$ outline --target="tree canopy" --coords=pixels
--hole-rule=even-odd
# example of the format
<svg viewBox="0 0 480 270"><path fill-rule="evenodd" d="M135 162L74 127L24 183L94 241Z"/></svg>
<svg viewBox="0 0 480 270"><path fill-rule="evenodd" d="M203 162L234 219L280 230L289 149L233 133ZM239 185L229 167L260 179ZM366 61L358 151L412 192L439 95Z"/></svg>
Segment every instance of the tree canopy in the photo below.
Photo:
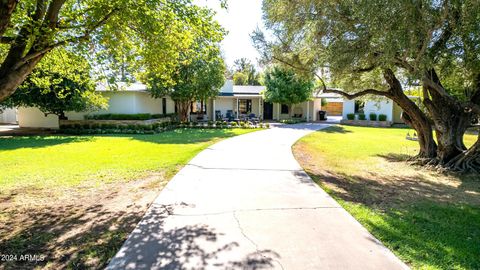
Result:
<svg viewBox="0 0 480 270"><path fill-rule="evenodd" d="M189 48L180 53L178 64L172 67L172 76L166 80L161 74L149 72L146 76L146 80L153 97L160 97L168 95L175 101L178 108L181 120L186 122L189 109L193 101L197 100L204 101L212 97L217 96L225 81L226 66L220 52L219 42L223 39L224 33L223 29L217 24L212 21L205 21L205 27L200 28L202 31L195 32L195 42L192 42ZM210 15L210 20L213 20Z"/></svg>
<svg viewBox="0 0 480 270"><path fill-rule="evenodd" d="M241 59L236 59L234 62L234 72L233 76L234 84L237 85L260 85L260 73L256 70L255 66L251 63L251 61L246 58L239 58Z"/></svg>
<svg viewBox="0 0 480 270"><path fill-rule="evenodd" d="M189 49L197 36L195 32L200 31L204 34L213 29L206 24L212 24L212 12L206 8L195 6L191 0L160 0L156 1L108 0L78 1L52 0L6 0L0 2L0 102L10 96L32 71L45 55L60 46L85 57L95 64L95 75L113 80L121 73L127 78L134 78L146 72L161 74L163 82L173 84L174 68L180 61L180 53Z"/></svg>
<svg viewBox="0 0 480 270"><path fill-rule="evenodd" d="M95 92L95 86L90 77L91 68L89 64L83 57L67 51L61 48L57 48L45 57L36 67L23 83L19 87L16 92L0 104L0 107L36 107L46 114L54 114L64 119L66 111L91 111L106 108L108 100L100 94Z"/></svg>
<svg viewBox="0 0 480 270"><path fill-rule="evenodd" d="M323 91L340 93L350 99L366 95L379 95L392 99L401 106L405 113L405 121L413 126L419 134L421 149L418 157L429 164L437 164L443 168L480 171L479 149L480 143L475 144L468 152L463 142L463 135L473 119L480 113L480 36L480 2L475 0L449 1L396 1L392 0L384 1L310 1L305 0L293 1L265 0L263 4L265 23L274 38L269 41L260 30L252 35L258 49L262 52L264 61L285 65L304 73L315 74L323 84ZM424 110L408 99L404 92L404 86L418 86L422 86L422 101ZM434 122L437 140L433 140L430 122ZM338 87L343 90L330 89L327 84Z"/></svg>
<svg viewBox="0 0 480 270"><path fill-rule="evenodd" d="M276 67L272 68L274 69L268 70L265 74L265 83L266 89L264 94L266 101L271 102L285 104L289 106L289 113L291 113L291 106L308 100L312 98L312 92L315 84L310 79L299 76L291 69Z"/></svg>

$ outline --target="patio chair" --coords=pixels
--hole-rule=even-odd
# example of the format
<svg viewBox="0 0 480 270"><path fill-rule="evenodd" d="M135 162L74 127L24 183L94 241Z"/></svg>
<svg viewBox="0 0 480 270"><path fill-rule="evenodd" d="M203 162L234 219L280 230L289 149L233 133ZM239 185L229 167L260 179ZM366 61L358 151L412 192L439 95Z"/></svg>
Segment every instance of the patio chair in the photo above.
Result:
<svg viewBox="0 0 480 270"><path fill-rule="evenodd" d="M223 115L222 115L220 110L216 110L215 113L215 119L220 120L222 120L223 119Z"/></svg>
<svg viewBox="0 0 480 270"><path fill-rule="evenodd" d="M258 117L253 113L252 113L248 115L248 121L252 122L253 124L257 124L259 121L259 117Z"/></svg>
<svg viewBox="0 0 480 270"><path fill-rule="evenodd" d="M235 117L233 111L231 110L227 110L226 115L227 122L228 121L234 121Z"/></svg>
<svg viewBox="0 0 480 270"><path fill-rule="evenodd" d="M302 118L303 114L303 109L300 107L295 107L293 113L294 111L293 118L299 119Z"/></svg>

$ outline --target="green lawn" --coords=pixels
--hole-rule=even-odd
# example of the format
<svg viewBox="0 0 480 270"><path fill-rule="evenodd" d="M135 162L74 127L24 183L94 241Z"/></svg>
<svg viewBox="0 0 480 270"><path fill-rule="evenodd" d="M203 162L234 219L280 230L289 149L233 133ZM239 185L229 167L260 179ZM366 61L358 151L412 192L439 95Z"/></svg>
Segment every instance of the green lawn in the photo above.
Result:
<svg viewBox="0 0 480 270"><path fill-rule="evenodd" d="M222 139L254 131L250 129L180 129L154 135L106 136L60 136L0 138L0 254L30 254L45 257L44 261L38 263L30 262L0 262L0 269L30 269L34 268L55 269L103 269L139 221L148 207L171 177L176 172L200 151Z"/></svg>
<svg viewBox="0 0 480 270"><path fill-rule="evenodd" d="M458 176L441 174L407 164L406 159L417 152L418 146L416 142L406 140L407 129L338 126L316 132L301 139L294 147L295 156L316 182L330 194L377 238L414 269L480 269L480 184L478 175ZM473 135L467 135L464 142L470 146L477 137Z"/></svg>
<svg viewBox="0 0 480 270"><path fill-rule="evenodd" d="M127 180L144 176L153 171L164 171L170 174L186 163L199 152L219 139L241 134L253 131L246 129L218 130L217 129L199 130L185 129L187 130L177 130L156 135L104 136L60 136L0 138L0 184L3 193L11 189L28 187L35 188L52 188L72 186L88 183L93 184L100 182Z"/></svg>

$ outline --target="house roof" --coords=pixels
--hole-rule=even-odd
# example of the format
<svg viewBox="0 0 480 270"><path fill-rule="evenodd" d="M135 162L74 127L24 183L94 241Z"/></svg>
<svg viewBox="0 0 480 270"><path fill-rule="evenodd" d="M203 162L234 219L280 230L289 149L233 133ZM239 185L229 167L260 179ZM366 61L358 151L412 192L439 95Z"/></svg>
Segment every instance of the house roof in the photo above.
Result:
<svg viewBox="0 0 480 270"><path fill-rule="evenodd" d="M265 86L242 86L234 85L233 88L233 93L236 94L259 94L266 89Z"/></svg>
<svg viewBox="0 0 480 270"><path fill-rule="evenodd" d="M116 90L134 92L143 92L147 91L147 87L145 84L136 82L135 83L117 82L113 84L103 83L105 82L99 82L96 87L96 91L101 91L99 92L107 91L111 91Z"/></svg>

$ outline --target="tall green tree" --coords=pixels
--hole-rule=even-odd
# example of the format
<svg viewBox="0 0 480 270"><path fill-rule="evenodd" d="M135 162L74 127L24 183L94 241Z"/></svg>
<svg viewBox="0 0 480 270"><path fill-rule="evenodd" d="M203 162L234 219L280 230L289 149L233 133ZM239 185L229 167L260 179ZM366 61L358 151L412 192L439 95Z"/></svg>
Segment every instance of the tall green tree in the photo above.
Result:
<svg viewBox="0 0 480 270"><path fill-rule="evenodd" d="M263 0L263 8L266 25L275 38L269 41L259 30L253 36L257 47L263 54L264 61L280 63L294 68L299 72L317 75L322 82L328 81L334 86L341 87L343 91L329 89L323 84L323 91L341 94L348 98L355 98L367 95L378 95L393 99L404 111L405 121L415 128L419 135L420 151L416 159L423 164L435 164L444 169L480 172L480 143L478 142L468 150L463 143L463 135L473 119L480 113L480 37L480 2L475 0L443 1L366 1L309 1L305 0L293 1ZM421 85L424 110L408 98L403 91L403 85ZM328 76L322 76L316 72L326 68ZM431 122L435 130L436 142L433 138Z"/></svg>
<svg viewBox="0 0 480 270"><path fill-rule="evenodd" d="M234 73L233 77L235 86L236 85L260 85L260 73L256 70L255 66L251 63L251 61L246 58L241 58L234 61ZM237 78L236 80L234 79Z"/></svg>
<svg viewBox="0 0 480 270"><path fill-rule="evenodd" d="M58 115L60 119L66 119L65 112L70 111L82 112L83 111L93 111L106 108L108 104L108 100L100 94L95 91L95 85L90 78L91 67L88 62L81 56L76 55L61 48L57 48L49 54L39 63L28 77L19 87L16 92L0 104L0 107L38 107L45 115L52 114Z"/></svg>
<svg viewBox="0 0 480 270"><path fill-rule="evenodd" d="M195 100L205 101L212 97L217 96L225 81L226 67L220 51L220 42L226 34L219 24L214 21L212 13L204 9L201 23L204 25L195 29L192 33L195 42L190 43L190 47L180 53L177 61L177 65L172 67L172 76L166 78L158 73L149 73L146 78L153 97L162 97L168 95L174 100L178 109L180 120L187 121L188 117L189 109Z"/></svg>
<svg viewBox="0 0 480 270"><path fill-rule="evenodd" d="M205 8L193 5L191 0L103 0L81 1L51 0L1 0L0 5L0 102L14 93L18 86L22 83L44 56L57 47L64 47L73 52L84 55L94 61L101 73L111 79L116 78L119 73L125 74L148 71L162 74L164 80L172 82L172 67L177 66L180 52L190 47L193 41L192 28L201 27Z"/></svg>
<svg viewBox="0 0 480 270"><path fill-rule="evenodd" d="M312 80L298 75L291 69L275 67L273 69L266 72L265 75L265 83L266 89L264 94L266 101L271 102L285 104L288 106L290 117L292 113L293 105L312 99L312 93L314 88L314 84Z"/></svg>

